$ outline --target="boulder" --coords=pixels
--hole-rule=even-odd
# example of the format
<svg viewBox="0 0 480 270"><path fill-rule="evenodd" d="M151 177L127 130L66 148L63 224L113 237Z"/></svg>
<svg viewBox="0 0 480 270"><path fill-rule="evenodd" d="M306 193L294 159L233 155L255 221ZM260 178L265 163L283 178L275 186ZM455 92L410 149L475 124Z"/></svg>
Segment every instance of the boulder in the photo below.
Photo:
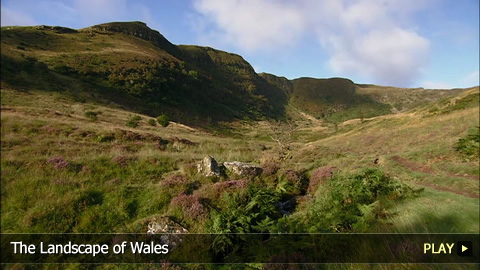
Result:
<svg viewBox="0 0 480 270"><path fill-rule="evenodd" d="M171 249L176 247L183 242L182 235L190 232L185 228L179 224L167 217L161 217L159 218L154 218L149 221L147 228L147 234L153 235L160 234L160 244L168 244Z"/></svg>
<svg viewBox="0 0 480 270"><path fill-rule="evenodd" d="M198 164L197 165L197 171L203 175L208 177L211 176L221 176L221 170L216 160L212 157L208 155L203 158L203 160Z"/></svg>
<svg viewBox="0 0 480 270"><path fill-rule="evenodd" d="M179 224L167 217L161 217L157 218L154 218L148 223L147 228L147 234L177 234L188 233L188 230Z"/></svg>
<svg viewBox="0 0 480 270"><path fill-rule="evenodd" d="M226 169L237 175L242 176L249 176L253 177L261 174L263 170L262 169L262 168L256 166L248 163L244 163L236 161L232 162L224 162L223 165Z"/></svg>

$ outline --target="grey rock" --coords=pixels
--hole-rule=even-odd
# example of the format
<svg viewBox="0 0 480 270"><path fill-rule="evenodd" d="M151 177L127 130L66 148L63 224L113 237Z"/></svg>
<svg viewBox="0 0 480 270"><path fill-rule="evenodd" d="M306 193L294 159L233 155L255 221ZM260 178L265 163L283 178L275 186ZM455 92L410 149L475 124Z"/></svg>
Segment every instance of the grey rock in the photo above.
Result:
<svg viewBox="0 0 480 270"><path fill-rule="evenodd" d="M203 160L198 164L197 165L197 171L203 175L208 177L211 176L221 176L221 170L216 160L212 157L208 155L203 158Z"/></svg>
<svg viewBox="0 0 480 270"><path fill-rule="evenodd" d="M175 234L188 233L188 230L179 224L171 220L170 218L166 217L162 217L158 218L154 218L148 223L147 228L147 234Z"/></svg>
<svg viewBox="0 0 480 270"><path fill-rule="evenodd" d="M263 169L252 164L239 162L237 161L233 161L235 162L224 162L223 165L226 169L237 175L242 176L249 176L253 177L261 174L263 170L261 170Z"/></svg>
<svg viewBox="0 0 480 270"><path fill-rule="evenodd" d="M171 248L175 248L183 242L181 235L189 232L188 230L179 224L173 221L167 217L160 217L159 219L155 218L150 221L147 227L147 234L153 235L160 234L160 244L168 244Z"/></svg>

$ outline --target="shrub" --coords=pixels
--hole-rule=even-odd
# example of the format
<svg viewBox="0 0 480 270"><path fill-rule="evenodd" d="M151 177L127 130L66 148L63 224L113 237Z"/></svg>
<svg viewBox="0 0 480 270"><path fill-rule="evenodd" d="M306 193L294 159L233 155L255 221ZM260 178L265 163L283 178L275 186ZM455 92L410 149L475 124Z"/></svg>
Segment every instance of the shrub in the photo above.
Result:
<svg viewBox="0 0 480 270"><path fill-rule="evenodd" d="M322 231L327 230L353 232L362 232L367 230L370 225L380 218L385 215L385 206L389 201L414 195L416 192L409 187L393 179L380 170L375 168L368 168L356 173L344 175L335 174L332 180L327 183L322 190L322 196L318 196L311 207L309 214L307 226L310 226L310 231Z"/></svg>
<svg viewBox="0 0 480 270"><path fill-rule="evenodd" d="M204 198L206 198L213 201L217 201L221 199L222 195L226 193L232 193L238 191L245 190L247 187L247 180L241 179L243 180L233 180L217 182L218 183L203 186L195 193L200 195Z"/></svg>
<svg viewBox="0 0 480 270"><path fill-rule="evenodd" d="M312 171L307 192L311 193L315 193L319 186L324 185L328 182L326 181L330 179L333 177L333 174L336 169L336 167L332 166L324 166L326 167L317 168Z"/></svg>
<svg viewBox="0 0 480 270"><path fill-rule="evenodd" d="M133 128L135 128L140 124L138 123L141 119L141 117L137 115L133 115L133 117L132 115L128 121L127 120L126 126Z"/></svg>
<svg viewBox="0 0 480 270"><path fill-rule="evenodd" d="M276 219L280 217L280 213L275 206L280 197L274 190L267 188L261 188L253 185L249 185L245 193L226 194L221 202L223 210L213 213L210 221L207 225L206 229L208 233L213 233L217 234L212 245L214 252L218 255L227 253L240 243L241 235L234 233L268 232Z"/></svg>
<svg viewBox="0 0 480 270"><path fill-rule="evenodd" d="M263 224L265 220L274 220L280 217L280 214L275 206L281 196L272 189L268 188L258 187L253 185L249 185L245 193L226 194L222 200L221 204L223 209L212 216L212 223L207 230L212 233L238 233L261 232L265 232L267 229L258 227Z"/></svg>
<svg viewBox="0 0 480 270"><path fill-rule="evenodd" d="M465 137L459 139L456 145L455 146L455 150L463 154L465 157L470 158L479 158L480 134L480 127L477 127L470 129L468 133Z"/></svg>
<svg viewBox="0 0 480 270"><path fill-rule="evenodd" d="M167 127L169 124L169 119L167 115L163 114L157 117L157 122L163 127Z"/></svg>
<svg viewBox="0 0 480 270"><path fill-rule="evenodd" d="M97 117L98 113L93 111L87 111L84 113L85 117L86 117L90 120L92 121L96 121L97 119Z"/></svg>
<svg viewBox="0 0 480 270"><path fill-rule="evenodd" d="M297 195L304 194L306 190L308 184L305 178L303 173L297 173L295 170L289 169L282 171L278 179L278 183L276 187L277 191L285 195Z"/></svg>
<svg viewBox="0 0 480 270"><path fill-rule="evenodd" d="M148 124L152 126L156 126L156 122L155 119L149 119L148 122Z"/></svg>
<svg viewBox="0 0 480 270"><path fill-rule="evenodd" d="M170 206L173 207L179 207L182 209L184 216L194 219L202 219L206 217L207 211L202 202L202 199L197 195L188 195L182 192L176 197L171 201Z"/></svg>
<svg viewBox="0 0 480 270"><path fill-rule="evenodd" d="M50 158L47 162L51 164L52 164L55 169L64 169L68 167L70 165L69 162L68 162L61 157L52 157L54 158Z"/></svg>
<svg viewBox="0 0 480 270"><path fill-rule="evenodd" d="M275 174L279 170L279 166L278 166L277 162L271 160L264 162L261 166L263 170L263 174L266 176L269 176Z"/></svg>
<svg viewBox="0 0 480 270"><path fill-rule="evenodd" d="M100 134L95 137L95 140L98 142L110 142L114 140L115 140L115 136L112 132L111 134Z"/></svg>
<svg viewBox="0 0 480 270"><path fill-rule="evenodd" d="M112 159L112 161L119 165L121 168L125 168L128 164L136 159L135 157L123 156L117 156Z"/></svg>
<svg viewBox="0 0 480 270"><path fill-rule="evenodd" d="M178 185L184 185L188 183L188 178L184 177L186 176L178 175L171 175L161 182L162 187L163 186L170 187Z"/></svg>

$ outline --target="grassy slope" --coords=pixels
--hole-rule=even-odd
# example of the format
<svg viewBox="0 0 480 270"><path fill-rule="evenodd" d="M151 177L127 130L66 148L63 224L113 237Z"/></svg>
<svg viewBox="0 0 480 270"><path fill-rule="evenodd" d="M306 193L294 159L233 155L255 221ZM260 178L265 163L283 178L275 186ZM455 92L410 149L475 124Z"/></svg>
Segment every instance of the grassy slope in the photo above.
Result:
<svg viewBox="0 0 480 270"><path fill-rule="evenodd" d="M64 92L80 101L93 100L103 103L113 103L126 109L152 116L167 113L172 119L191 125L209 128L218 121L232 122L241 119L283 119L290 116L288 106L317 118L337 123L354 118L366 118L401 111L455 93L447 91L429 91L354 84L350 80L338 78L324 79L300 78L292 81L269 74L256 74L251 66L241 56L205 47L172 44L160 34L140 22L109 23L78 30L56 27L2 27L2 83L17 89L37 89Z"/></svg>
<svg viewBox="0 0 480 270"><path fill-rule="evenodd" d="M423 232L478 232L479 216L479 178L478 160L469 160L458 154L454 147L459 138L463 137L471 128L479 126L478 87L448 100L457 100L456 105L461 104L462 98L468 100L467 105L455 108L453 103L443 107L445 113L411 112L397 115L378 117L363 123L357 122L340 128L339 134L307 144L300 152L301 162L307 162L312 167L331 165L347 170L353 170L359 167L372 166L375 159L379 158L381 167L391 175L426 190L420 197L412 201L400 204L392 212L397 212L391 219L394 226L386 226L388 230ZM430 106L436 107L445 103L446 99ZM478 98L472 100L472 96Z"/></svg>
<svg viewBox="0 0 480 270"><path fill-rule="evenodd" d="M364 85L358 84L357 87L358 94L369 95L375 100L379 102L391 105L392 109L392 112L400 112L407 111L423 104L430 103L442 98L447 98L463 91L463 89L441 90L426 90L422 88L401 88L371 85Z"/></svg>
<svg viewBox="0 0 480 270"><path fill-rule="evenodd" d="M287 101L286 97L254 72L252 67L240 56L212 49L193 46L176 46L170 43L157 32L138 22L105 24L79 30L61 31L47 27L28 27L2 28L2 76L4 85L16 88L50 90L66 92L80 100L99 100L114 103L130 110L155 116L166 112L175 120L193 125L208 126L212 120L230 121L245 118L282 118L284 114L284 105Z"/></svg>
<svg viewBox="0 0 480 270"><path fill-rule="evenodd" d="M206 154L211 154L221 161L234 160L259 162L261 155L267 153L254 141L217 137L173 123L166 128L158 126L153 127L147 124L148 116L142 115L139 127L134 129L124 126L132 112L89 103L78 103L57 93L46 93L39 91L19 92L15 90L2 89L2 231L44 232L81 231L129 231L126 226L142 218L167 212L170 200L180 191L176 190L166 190L159 184L168 174L179 173L188 175L195 161L201 159ZM177 136L196 142L199 146L190 146L179 143L169 144L165 151L157 149L158 139L152 136L159 136L165 139ZM57 169L47 160L60 156L70 164L66 169ZM84 116L85 110L98 112L98 118L94 123ZM192 176L191 181L208 181L196 176ZM124 135L126 131L134 132L130 137ZM268 146L272 143L262 142ZM121 165L124 159L126 166Z"/></svg>
<svg viewBox="0 0 480 270"><path fill-rule="evenodd" d="M300 78L292 81L290 100L291 105L317 118L338 123L351 119L358 118L368 118L376 116L405 111L426 103L433 102L439 99L454 95L465 90L459 89L453 91L441 90L406 89L391 87L387 87L372 85L366 85L354 84L351 80L340 78L321 79L307 78Z"/></svg>
<svg viewBox="0 0 480 270"><path fill-rule="evenodd" d="M132 112L90 103L79 103L61 94L33 90L24 92L2 88L2 227L4 231L129 231L139 220L162 214L172 214L169 202L180 190L167 190L161 183L171 174L184 174L193 182L197 181L202 186L212 186L212 182L193 173L191 166L208 153L221 161L237 160L257 163L275 156L279 147L261 134L269 134L269 126L264 122L236 128L244 137L239 139L216 136L173 123L166 128L147 125L148 116L142 115L139 127L134 129L124 126ZM416 112L380 117L367 121L342 125L336 131L330 126L323 127L324 138L306 144L293 142L292 158L281 164L283 168L311 170L326 165L333 165L345 172L372 165L375 158L380 158L380 167L399 180L426 189L418 198L405 201L392 208L391 221L378 225L378 231L393 231L478 232L478 160L467 161L451 147L473 126L478 126L478 106L469 106L439 114ZM162 151L156 147L158 139L152 136L159 136L165 139L176 136L198 142L198 147L171 143ZM56 168L48 160L59 156L71 164L65 169ZM317 123L297 127L296 132L314 132ZM85 110L98 112L98 119L92 123L84 114ZM298 209L308 209L308 200ZM125 136L125 131L132 131L135 136ZM469 92L478 96L478 88ZM195 230L195 224L186 224ZM457 211L461 204L462 212Z"/></svg>

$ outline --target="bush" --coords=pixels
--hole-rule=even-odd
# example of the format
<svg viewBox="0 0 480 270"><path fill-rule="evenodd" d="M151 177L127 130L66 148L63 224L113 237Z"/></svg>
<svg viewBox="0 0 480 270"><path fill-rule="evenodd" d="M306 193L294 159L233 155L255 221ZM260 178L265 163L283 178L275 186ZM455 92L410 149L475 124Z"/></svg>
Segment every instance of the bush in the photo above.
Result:
<svg viewBox="0 0 480 270"><path fill-rule="evenodd" d="M277 192L281 193L283 195L294 196L304 194L306 190L308 184L305 177L303 173L297 173L295 170L289 169L283 170L280 174L278 178L278 182L276 188Z"/></svg>
<svg viewBox="0 0 480 270"><path fill-rule="evenodd" d="M133 161L137 160L136 159L135 157L123 156L117 156L112 159L112 161L119 165L121 168L125 168L127 165Z"/></svg>
<svg viewBox="0 0 480 270"><path fill-rule="evenodd" d="M319 231L332 230L338 232L365 232L371 224L386 214L385 208L389 201L414 195L416 192L409 187L393 179L380 170L375 168L367 168L357 173L344 175L337 174L321 189L322 195L317 197L313 204L306 220L310 231Z"/></svg>
<svg viewBox="0 0 480 270"><path fill-rule="evenodd" d="M333 176L333 174L336 169L336 167L332 166L327 166L319 168L313 170L311 174L311 175L308 188L308 193L315 193L319 186L325 185L327 182L327 180L331 179Z"/></svg>
<svg viewBox="0 0 480 270"><path fill-rule="evenodd" d="M216 211L212 214L211 219L206 228L207 232L217 234L212 245L213 250L217 255L226 254L241 243L241 234L243 233L268 232L270 228L281 215L275 206L281 197L273 190L268 188L263 188L252 185L249 185L245 193L241 193L225 194L221 204L223 209L220 211Z"/></svg>
<svg viewBox="0 0 480 270"><path fill-rule="evenodd" d="M96 121L97 119L97 117L98 113L93 111L87 111L84 113L85 117L86 117L90 120L92 121Z"/></svg>
<svg viewBox="0 0 480 270"><path fill-rule="evenodd" d="M275 174L276 174L279 169L279 167L278 163L272 160L268 160L263 163L261 167L262 167L263 171L263 175L268 176Z"/></svg>
<svg viewBox="0 0 480 270"><path fill-rule="evenodd" d="M464 137L459 139L455 147L455 150L463 154L465 157L470 158L479 158L480 142L480 127L475 127L470 130L468 134Z"/></svg>
<svg viewBox="0 0 480 270"><path fill-rule="evenodd" d="M166 178L160 183L162 186L169 187L180 185L186 185L188 182L188 178L184 177L186 176L178 175L171 175Z"/></svg>
<svg viewBox="0 0 480 270"><path fill-rule="evenodd" d="M114 134L100 134L95 137L95 140L98 142L110 142L115 140L115 138Z"/></svg>
<svg viewBox="0 0 480 270"><path fill-rule="evenodd" d="M48 163L52 164L55 169L64 169L68 167L71 164L62 158L64 157L53 157L47 160Z"/></svg>
<svg viewBox="0 0 480 270"><path fill-rule="evenodd" d="M169 119L167 115L163 114L157 117L157 121L161 126L166 127L169 125Z"/></svg>
<svg viewBox="0 0 480 270"><path fill-rule="evenodd" d="M222 197L222 195L229 193L239 192L247 188L247 180L243 179L239 180L235 180L223 181L211 184L204 185L198 190L194 192L202 197L208 199L212 201L219 201Z"/></svg>
<svg viewBox="0 0 480 270"><path fill-rule="evenodd" d="M148 122L148 124L152 126L156 126L156 122L155 119L149 119Z"/></svg>
<svg viewBox="0 0 480 270"><path fill-rule="evenodd" d="M253 185L249 185L245 193L241 192L231 194L226 194L222 200L221 204L224 209L216 213L212 217L212 224L209 225L207 230L212 233L239 233L262 232L268 231L265 226L266 221L273 221L281 216L275 205L280 199L279 194L272 189L259 187Z"/></svg>
<svg viewBox="0 0 480 270"><path fill-rule="evenodd" d="M180 193L177 197L173 198L170 204L171 208L179 207L182 209L184 217L187 217L193 219L202 219L206 217L207 211L203 204L202 199L197 195L189 195L185 193Z"/></svg>
<svg viewBox="0 0 480 270"><path fill-rule="evenodd" d="M140 119L141 121L141 117L137 115L133 115L133 117L132 115L128 121L127 120L126 126L133 128L136 128L139 124Z"/></svg>

